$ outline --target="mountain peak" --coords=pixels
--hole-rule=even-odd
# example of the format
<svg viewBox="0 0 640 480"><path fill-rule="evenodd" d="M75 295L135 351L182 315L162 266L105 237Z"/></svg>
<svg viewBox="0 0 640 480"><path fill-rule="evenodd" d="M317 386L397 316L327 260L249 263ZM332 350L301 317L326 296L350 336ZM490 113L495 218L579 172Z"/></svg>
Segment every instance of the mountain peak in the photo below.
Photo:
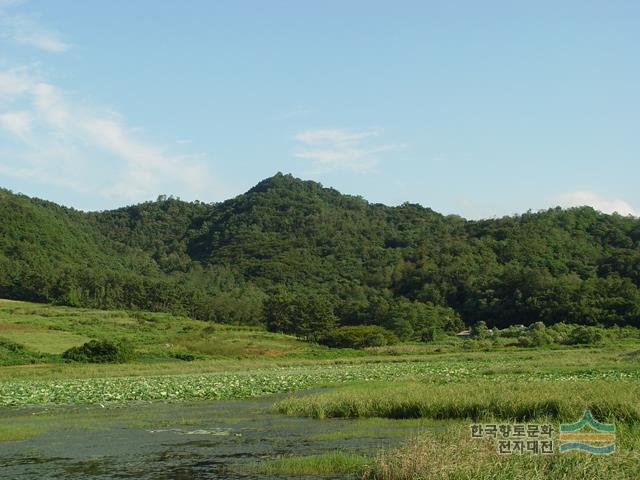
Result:
<svg viewBox="0 0 640 480"><path fill-rule="evenodd" d="M319 189L323 188L321 184L315 181L305 180L295 177L291 173L284 174L281 172L277 172L276 174L261 181L246 193L265 192L274 189L282 188L299 190L304 189L306 190Z"/></svg>

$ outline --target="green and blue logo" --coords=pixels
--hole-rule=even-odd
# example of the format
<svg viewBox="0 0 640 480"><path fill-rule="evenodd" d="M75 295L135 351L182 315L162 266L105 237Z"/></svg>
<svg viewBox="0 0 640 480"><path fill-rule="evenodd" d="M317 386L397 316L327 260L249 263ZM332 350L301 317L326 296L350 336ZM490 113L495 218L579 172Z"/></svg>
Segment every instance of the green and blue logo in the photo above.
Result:
<svg viewBox="0 0 640 480"><path fill-rule="evenodd" d="M598 422L592 415L589 410L585 410L584 414L580 420L571 424L560 424L560 453L576 450L587 452L593 454L612 454L615 450L616 430L614 424L606 424Z"/></svg>

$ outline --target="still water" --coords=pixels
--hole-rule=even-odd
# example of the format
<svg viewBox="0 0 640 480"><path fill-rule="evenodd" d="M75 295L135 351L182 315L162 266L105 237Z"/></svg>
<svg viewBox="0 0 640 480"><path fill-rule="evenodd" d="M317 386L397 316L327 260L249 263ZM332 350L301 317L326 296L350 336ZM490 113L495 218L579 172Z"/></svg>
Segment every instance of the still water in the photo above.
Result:
<svg viewBox="0 0 640 480"><path fill-rule="evenodd" d="M262 460L288 455L311 455L338 451L374 455L377 450L394 446L425 427L413 421L351 420L318 420L284 416L273 412L272 405L279 397L272 396L264 399L170 404L152 403L118 406L10 408L0 410L0 421L28 428L39 427L44 433L26 440L0 443L0 467L2 478L13 479L161 479L193 480L200 479L257 479L272 478L255 473L255 465Z"/></svg>

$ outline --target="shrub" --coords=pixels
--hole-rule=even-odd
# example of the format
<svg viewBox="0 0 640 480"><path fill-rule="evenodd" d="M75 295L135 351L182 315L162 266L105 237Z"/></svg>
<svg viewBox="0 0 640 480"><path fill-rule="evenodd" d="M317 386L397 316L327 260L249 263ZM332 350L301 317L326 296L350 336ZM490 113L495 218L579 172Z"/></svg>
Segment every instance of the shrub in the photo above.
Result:
<svg viewBox="0 0 640 480"><path fill-rule="evenodd" d="M508 327L499 331L499 336L505 338L518 338L523 335L524 327L517 325L512 325Z"/></svg>
<svg viewBox="0 0 640 480"><path fill-rule="evenodd" d="M374 333L367 336L364 343L366 347L377 347L384 346L388 344L387 338L381 333Z"/></svg>
<svg viewBox="0 0 640 480"><path fill-rule="evenodd" d="M52 356L31 351L26 348L22 345L7 339L0 338L0 366L11 365L15 365L55 361Z"/></svg>
<svg viewBox="0 0 640 480"><path fill-rule="evenodd" d="M480 321L472 326L471 331L471 335L478 340L483 340L489 338L491 334L487 326L486 322Z"/></svg>
<svg viewBox="0 0 640 480"><path fill-rule="evenodd" d="M591 345L600 343L604 339L603 335L599 329L592 327L578 326L571 332L567 338L565 343L572 345Z"/></svg>
<svg viewBox="0 0 640 480"><path fill-rule="evenodd" d="M172 355L175 359L177 359L183 361L192 361L196 360L196 356L190 353L181 352L177 352Z"/></svg>
<svg viewBox="0 0 640 480"><path fill-rule="evenodd" d="M0 338L0 348L12 353L21 354L25 352L24 346L10 340L2 338Z"/></svg>
<svg viewBox="0 0 640 480"><path fill-rule="evenodd" d="M528 329L524 331L524 335L519 338L519 345L525 347L539 347L548 345L553 342L552 336L548 332L543 322L535 322L534 324L530 325Z"/></svg>
<svg viewBox="0 0 640 480"><path fill-rule="evenodd" d="M420 340L423 342L427 343L435 341L437 338L441 336L443 332L438 329L435 327L433 327L429 328L423 329L420 335Z"/></svg>
<svg viewBox="0 0 640 480"><path fill-rule="evenodd" d="M115 363L127 361L131 355L130 349L124 343L113 343L107 340L92 340L80 346L70 348L62 353L62 358L68 361L72 361L86 363Z"/></svg>
<svg viewBox="0 0 640 480"><path fill-rule="evenodd" d="M319 342L330 347L343 348L360 348L376 346L392 345L399 342L398 337L393 333L380 326L368 325L360 326L346 326L337 328L324 335Z"/></svg>

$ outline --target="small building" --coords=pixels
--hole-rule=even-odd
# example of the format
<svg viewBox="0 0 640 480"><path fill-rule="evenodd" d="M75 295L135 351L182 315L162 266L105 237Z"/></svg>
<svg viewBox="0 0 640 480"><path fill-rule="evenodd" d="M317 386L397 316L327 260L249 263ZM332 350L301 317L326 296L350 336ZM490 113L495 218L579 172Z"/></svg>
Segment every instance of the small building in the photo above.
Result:
<svg viewBox="0 0 640 480"><path fill-rule="evenodd" d="M456 334L457 337L462 338L467 338L471 337L471 330L463 330Z"/></svg>

